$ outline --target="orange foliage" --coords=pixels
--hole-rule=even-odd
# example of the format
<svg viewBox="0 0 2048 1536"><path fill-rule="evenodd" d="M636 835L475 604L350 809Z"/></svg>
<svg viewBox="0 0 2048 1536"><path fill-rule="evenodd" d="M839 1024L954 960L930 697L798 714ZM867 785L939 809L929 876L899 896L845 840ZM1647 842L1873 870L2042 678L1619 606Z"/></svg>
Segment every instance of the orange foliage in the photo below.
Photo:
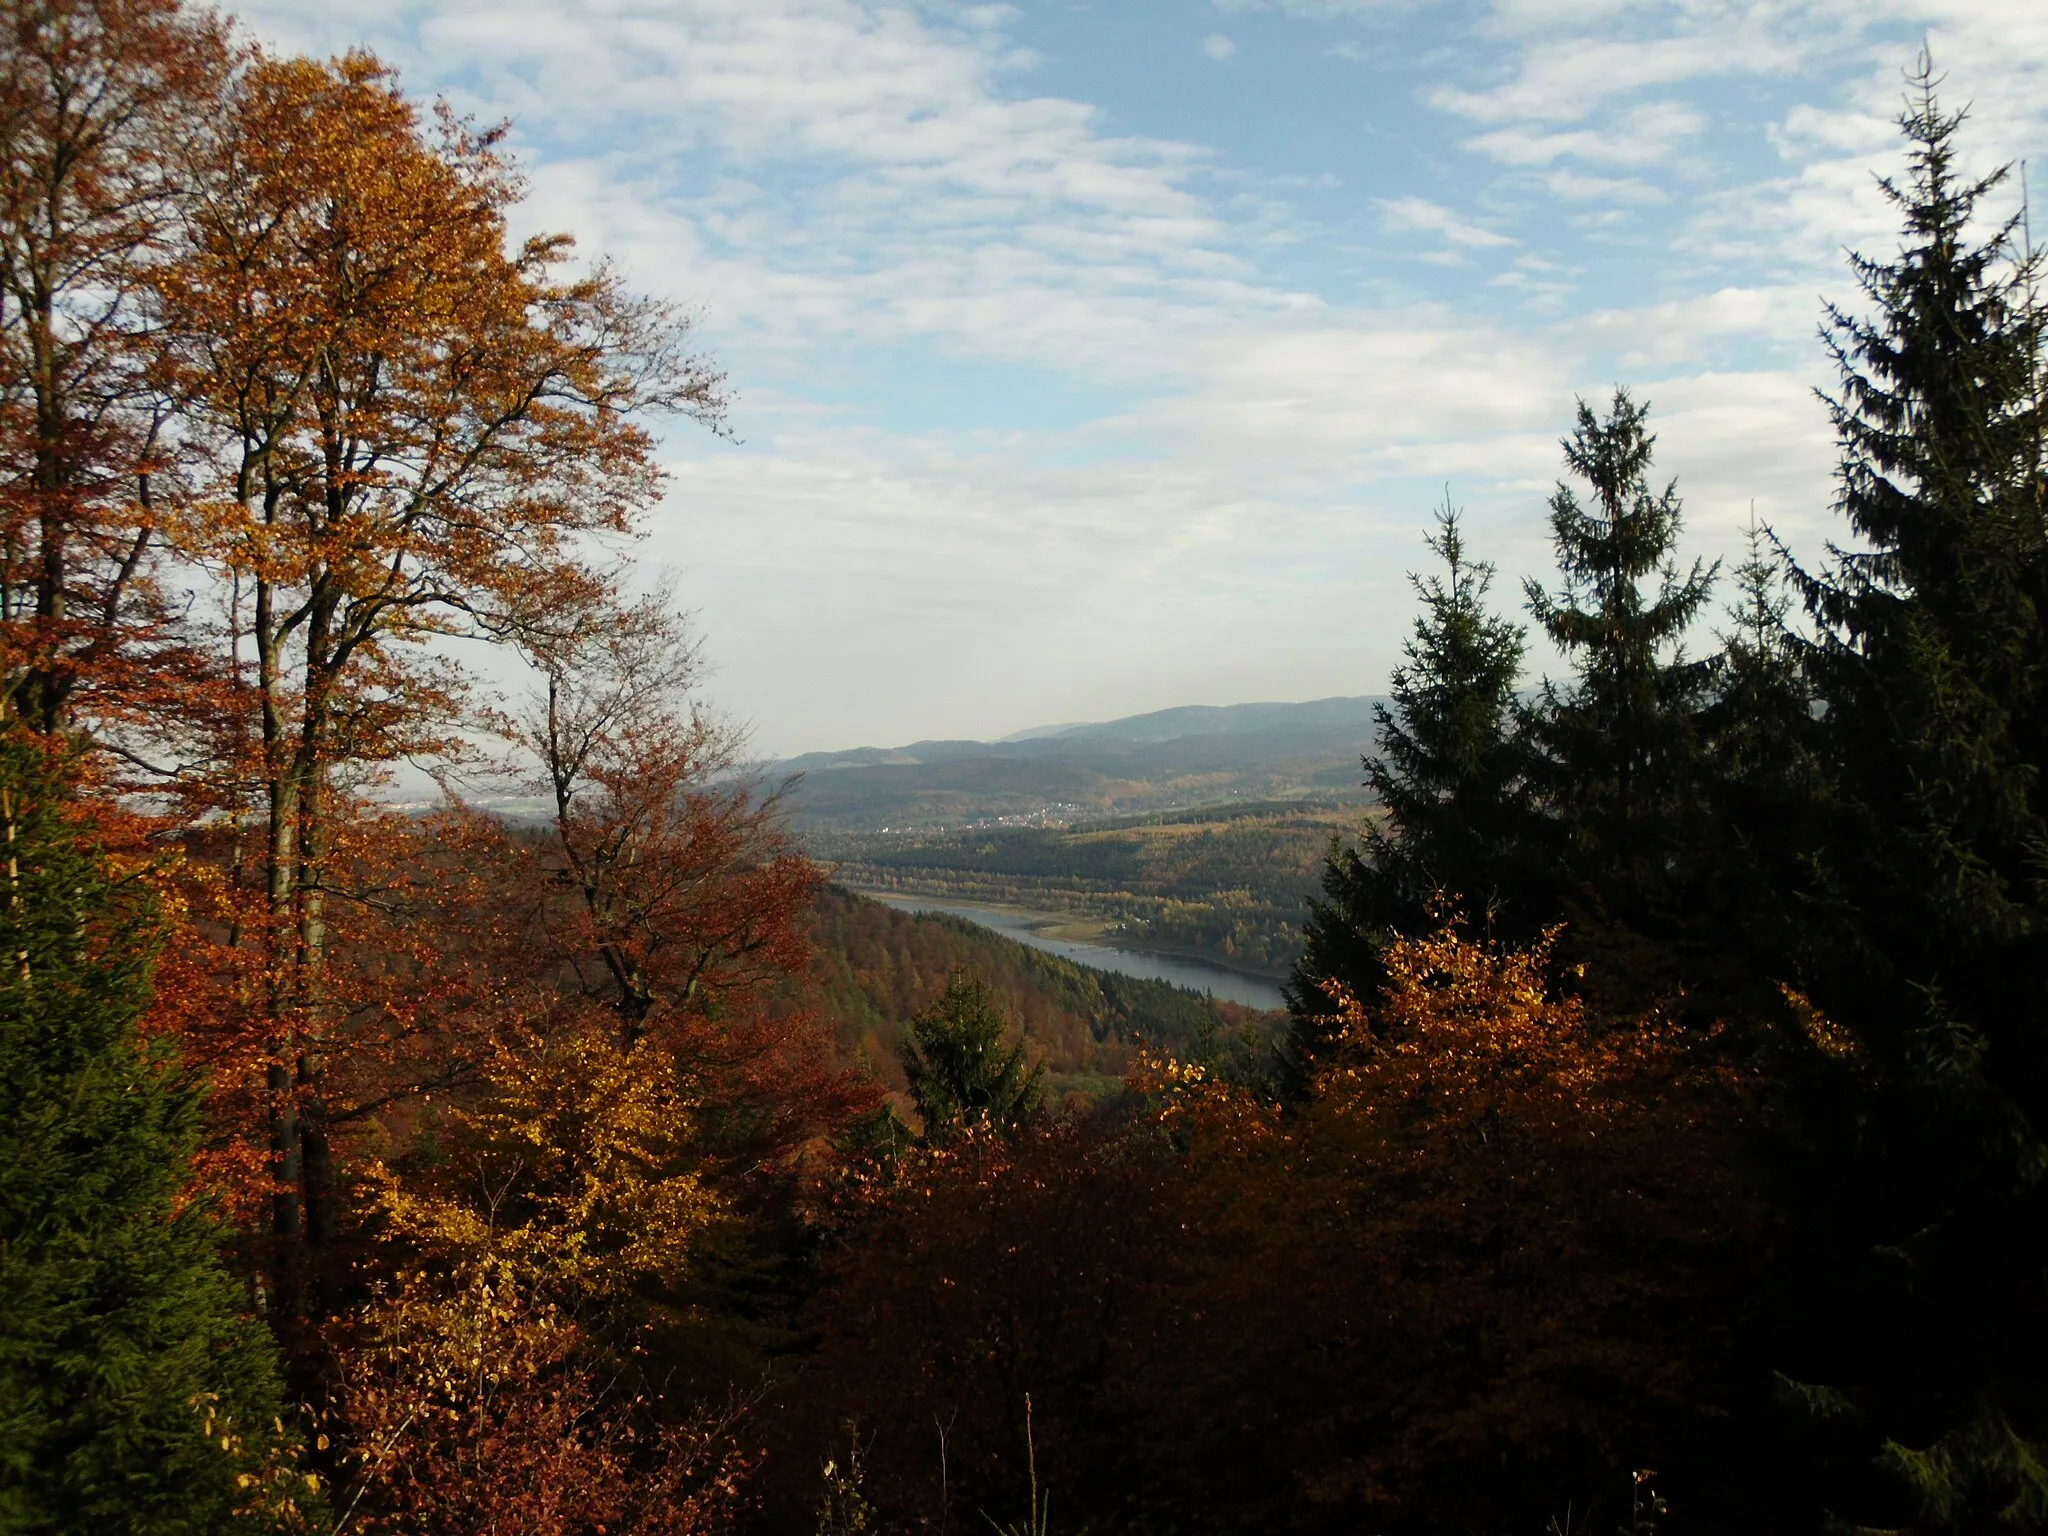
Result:
<svg viewBox="0 0 2048 1536"><path fill-rule="evenodd" d="M523 633L605 601L606 577L585 563L588 535L625 532L659 486L651 436L633 417L656 408L717 420L719 379L681 349L686 328L661 308L629 297L608 272L565 277L566 239L508 242L505 218L520 189L489 133L478 135L445 114L431 131L382 65L359 54L329 64L250 58L186 139L187 245L153 277L198 494L180 506L173 530L179 554L213 575L227 599L227 687L210 721L213 767L193 796L228 826L230 884L214 920L228 947L257 951L229 962L230 1034L261 1033L277 1238L323 1240L333 1234L330 1128L365 1096L330 1074L365 1049L362 1010L375 1012L386 1048L409 1034L420 1007L391 1004L388 975L367 999L336 968L340 951L368 952L355 930L387 908L376 841L390 829L355 817L349 799L399 756L455 752L468 707L468 679L437 641ZM415 951L399 972L440 969Z"/></svg>
<svg viewBox="0 0 2048 1536"><path fill-rule="evenodd" d="M1244 1287L1281 1277L1290 1313L1337 1323L1378 1378L1368 1390L1333 1389L1343 1425L1306 1490L1311 1500L1360 1509L1410 1506L1418 1498L1510 1504L1534 1472L1566 1482L1652 1455L1661 1431L1713 1397L1754 1250L1730 1249L1731 1234L1757 1233L1761 1212L1741 1173L1748 1080L1714 1061L1712 1047L1659 1016L1604 1023L1549 988L1550 940L1513 952L1472 940L1454 927L1391 947L1384 1006L1371 1018L1341 993L1332 999L1336 1048L1301 1115L1281 1117L1213 1084L1163 1081L1167 1119L1209 1176L1187 1221L1200 1246L1245 1256L1211 1277L1219 1309L1260 1304ZM1274 1317L1271 1369L1309 1341ZM1284 1192L1282 1206L1246 1198L1253 1185Z"/></svg>
<svg viewBox="0 0 2048 1536"><path fill-rule="evenodd" d="M1710 1421L1726 1392L1732 1332L1762 1242L1741 1156L1749 1087L1658 1016L1605 1024L1547 986L1549 945L1504 952L1450 929L1393 948L1387 1004L1369 1017L1344 997L1332 999L1338 1046L1305 1107L1288 1110L1186 1064L1154 1059L1141 1082L1156 1108L1147 1120L1066 1127L1010 1152L994 1145L907 1161L848 1223L838 1287L826 1301L823 1401L805 1421L858 1418L878 1435L867 1465L883 1506L926 1511L936 1490L928 1424L956 1415L953 1463L1001 1482L1014 1476L1022 1393L1038 1407L1040 1467L1068 1504L1112 1522L1134 1488L1161 1522L1301 1528L1500 1527L1609 1486Z"/></svg>
<svg viewBox="0 0 2048 1536"><path fill-rule="evenodd" d="M150 301L155 281L181 254L182 173L177 150L225 79L230 59L222 26L204 13L184 13L170 0L31 0L0 8L0 120L6 123L7 154L0 157L0 714L43 732L85 730L131 757L148 728L176 736L204 668L158 578L165 525L181 496L173 399L162 378L162 333Z"/></svg>
<svg viewBox="0 0 2048 1536"><path fill-rule="evenodd" d="M274 59L171 0L0 0L0 581L0 714L79 752L109 856L149 871L170 930L149 1025L209 1079L214 1135L202 1167L267 1263L271 1312L303 1386L331 1376L351 1518L396 1529L713 1531L729 1517L743 1463L724 1427L613 1390L638 1338L635 1308L692 1276L711 1233L792 1204L807 1153L877 1101L815 1016L768 994L808 964L804 917L820 876L779 830L775 798L732 775L737 738L693 711L689 647L658 605L626 606L604 541L630 537L661 488L650 413L721 425L723 379L688 347L690 324L551 235L512 241L507 221L524 190L494 131L422 112L374 58ZM496 715L451 640L516 646L549 687L531 749L554 815L545 833L450 805L423 817L378 802L394 762L475 760ZM198 596L187 613L164 601L166 571Z"/></svg>
<svg viewBox="0 0 2048 1536"><path fill-rule="evenodd" d="M731 1526L748 1466L727 1420L707 1413L667 1424L648 1417L649 1403L611 1391L603 1367L585 1356L583 1329L514 1287L473 1273L465 1286L424 1288L420 1275L403 1277L396 1292L368 1315L365 1338L349 1352L329 1423L347 1444L342 1456L355 1524L366 1531L520 1533L524 1536L574 1536L595 1531L621 1536L708 1536Z"/></svg>

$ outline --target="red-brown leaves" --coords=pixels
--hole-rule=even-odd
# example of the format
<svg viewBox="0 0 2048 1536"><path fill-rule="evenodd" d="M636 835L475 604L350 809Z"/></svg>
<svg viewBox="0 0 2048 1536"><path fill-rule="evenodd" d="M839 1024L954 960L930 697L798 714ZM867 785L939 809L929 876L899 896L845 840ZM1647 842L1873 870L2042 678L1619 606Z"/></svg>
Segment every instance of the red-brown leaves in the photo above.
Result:
<svg viewBox="0 0 2048 1536"><path fill-rule="evenodd" d="M1140 1078L1153 1118L1069 1128L1019 1149L903 1162L897 1181L848 1213L844 1276L821 1321L834 1341L818 1374L836 1393L819 1417L857 1417L877 1435L868 1468L878 1490L916 1509L935 1491L928 1426L957 1413L954 1464L999 1474L1019 1440L1011 1420L1028 1390L1039 1410L1041 1464L1059 1499L1113 1524L1130 1489L1144 1489L1144 1516L1166 1525L1313 1528L1499 1528L1605 1485L1694 1432L1723 1403L1731 1338L1760 1245L1760 1216L1744 1178L1745 1079L1712 1064L1713 1047L1656 1017L1605 1023L1547 985L1547 950L1501 951L1450 930L1394 947L1387 1006L1369 1015L1339 997L1340 1044L1306 1105L1286 1108L1185 1064L1155 1061Z"/></svg>
<svg viewBox="0 0 2048 1536"><path fill-rule="evenodd" d="M478 1274L452 1292L426 1289L423 1276L409 1276L364 1319L365 1338L349 1351L330 1424L345 1443L341 1458L355 1525L366 1531L433 1533L457 1531L486 1536L709 1536L730 1526L749 1465L727 1420L713 1413L662 1423L645 1401L620 1394L578 1326L513 1285Z"/></svg>
<svg viewBox="0 0 2048 1536"><path fill-rule="evenodd" d="M184 13L167 0L14 0L0 9L0 470L0 712L47 732L68 724L127 729L162 720L191 675L193 658L156 578L167 502L176 501L175 432L158 365L163 341L149 298L157 276L178 259L185 184L177 151L217 91L229 63L222 27L209 15Z"/></svg>

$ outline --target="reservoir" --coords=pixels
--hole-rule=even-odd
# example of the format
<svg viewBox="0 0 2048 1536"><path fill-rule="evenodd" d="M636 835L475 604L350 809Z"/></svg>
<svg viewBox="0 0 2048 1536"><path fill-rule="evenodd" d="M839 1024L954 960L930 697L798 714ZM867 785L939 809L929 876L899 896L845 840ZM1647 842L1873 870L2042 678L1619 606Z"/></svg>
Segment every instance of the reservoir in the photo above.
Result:
<svg viewBox="0 0 2048 1536"><path fill-rule="evenodd" d="M1045 912L863 889L859 894L907 912L942 913L981 925L1029 946L1085 966L1129 976L1159 980L1261 1009L1277 1009L1285 1006L1279 983L1198 959L1054 938L1042 931L1061 920Z"/></svg>

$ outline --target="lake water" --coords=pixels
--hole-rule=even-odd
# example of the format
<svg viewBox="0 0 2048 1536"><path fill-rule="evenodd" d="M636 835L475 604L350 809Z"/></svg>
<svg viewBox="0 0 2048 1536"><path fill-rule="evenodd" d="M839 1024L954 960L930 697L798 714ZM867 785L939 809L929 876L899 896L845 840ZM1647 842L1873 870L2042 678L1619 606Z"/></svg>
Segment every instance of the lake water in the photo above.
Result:
<svg viewBox="0 0 2048 1536"><path fill-rule="evenodd" d="M1030 946L1086 966L1135 977L1155 979L1262 1009L1276 1009L1285 1006L1279 983L1201 960L1050 937L1041 930L1059 921L1042 912L869 890L859 893L904 911L919 913L944 913L984 926Z"/></svg>

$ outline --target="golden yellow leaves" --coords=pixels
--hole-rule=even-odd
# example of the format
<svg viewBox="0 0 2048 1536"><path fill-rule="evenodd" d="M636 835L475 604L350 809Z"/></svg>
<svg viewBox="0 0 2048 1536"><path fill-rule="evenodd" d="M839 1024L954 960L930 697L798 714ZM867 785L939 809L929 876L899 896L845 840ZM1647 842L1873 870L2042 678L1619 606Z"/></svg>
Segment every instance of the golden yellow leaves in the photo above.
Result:
<svg viewBox="0 0 2048 1536"><path fill-rule="evenodd" d="M202 1437L217 1442L221 1452L248 1465L234 1476L234 1487L241 1497L236 1512L240 1516L261 1516L273 1530L296 1531L308 1528L299 1500L300 1493L318 1494L322 1485L316 1475L295 1472L292 1466L298 1448L286 1433L282 1419L273 1419L274 1435L259 1436L260 1448L252 1447L231 1416L223 1411L218 1393L204 1392L193 1395L189 1404L199 1417Z"/></svg>
<svg viewBox="0 0 2048 1536"><path fill-rule="evenodd" d="M1852 1063L1860 1061L1863 1055L1861 1045L1850 1032L1822 1013L1804 992L1788 985L1780 989L1802 1035L1822 1055L1837 1062Z"/></svg>
<svg viewBox="0 0 2048 1536"><path fill-rule="evenodd" d="M695 1135L697 1113L671 1060L647 1040L628 1047L592 1030L503 1052L491 1068L492 1092L482 1106L453 1114L459 1176L407 1186L383 1172L378 1198L394 1240L539 1293L570 1297L617 1293L644 1279L668 1285L682 1278L701 1240L727 1215L724 1202L704 1183Z"/></svg>

